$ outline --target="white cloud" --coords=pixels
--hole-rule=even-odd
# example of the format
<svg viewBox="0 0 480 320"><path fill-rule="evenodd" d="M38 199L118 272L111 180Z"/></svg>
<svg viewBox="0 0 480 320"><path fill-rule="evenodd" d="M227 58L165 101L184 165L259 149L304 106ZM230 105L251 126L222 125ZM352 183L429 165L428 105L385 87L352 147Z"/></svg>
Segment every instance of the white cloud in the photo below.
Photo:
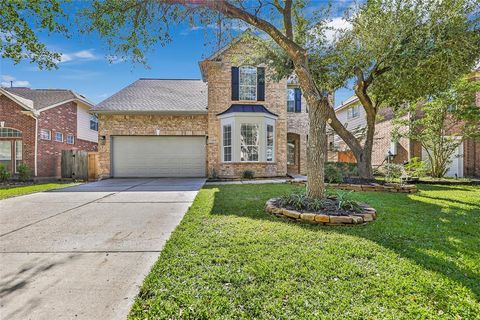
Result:
<svg viewBox="0 0 480 320"><path fill-rule="evenodd" d="M9 86L18 87L29 87L30 85L29 81L25 80L16 80L16 78L10 75L2 75L0 85L3 87L11 87Z"/></svg>
<svg viewBox="0 0 480 320"><path fill-rule="evenodd" d="M351 23L350 23L346 20L340 17L336 17L338 18L333 18L331 21L326 24L327 28L328 29L324 31L326 38L328 42L334 41L337 36L338 36L340 31L345 30L350 30L352 27Z"/></svg>
<svg viewBox="0 0 480 320"><path fill-rule="evenodd" d="M78 60L97 60L101 58L93 52L95 50L93 49L89 49L87 50L81 50L76 52L68 53L62 53L61 56L60 63L68 62Z"/></svg>

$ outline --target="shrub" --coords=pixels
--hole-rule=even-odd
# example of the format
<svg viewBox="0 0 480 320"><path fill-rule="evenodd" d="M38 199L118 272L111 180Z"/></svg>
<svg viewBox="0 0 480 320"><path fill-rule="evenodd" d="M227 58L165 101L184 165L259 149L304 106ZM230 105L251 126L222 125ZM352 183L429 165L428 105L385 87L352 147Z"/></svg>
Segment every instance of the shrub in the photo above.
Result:
<svg viewBox="0 0 480 320"><path fill-rule="evenodd" d="M6 182L10 177L10 173L7 169L3 164L0 164L0 182Z"/></svg>
<svg viewBox="0 0 480 320"><path fill-rule="evenodd" d="M324 171L324 178L325 182L332 183L339 183L343 182L344 175L339 167L331 163L327 163L325 166Z"/></svg>
<svg viewBox="0 0 480 320"><path fill-rule="evenodd" d="M362 210L359 203L356 201L352 199L350 195L352 191L347 192L337 191L336 194L336 198L338 202L338 209L348 210L357 212L361 212Z"/></svg>
<svg viewBox="0 0 480 320"><path fill-rule="evenodd" d="M297 210L320 211L325 207L325 202L321 199L315 199L309 198L305 193L301 192L299 193L292 193L283 195L280 200L282 206L288 206L292 207Z"/></svg>
<svg viewBox="0 0 480 320"><path fill-rule="evenodd" d="M255 174L255 172L251 170L244 170L242 174L242 178L247 179L253 179Z"/></svg>
<svg viewBox="0 0 480 320"><path fill-rule="evenodd" d="M24 182L28 180L31 176L31 171L29 167L25 164L22 163L17 167L18 175L19 180Z"/></svg>
<svg viewBox="0 0 480 320"><path fill-rule="evenodd" d="M391 163L387 163L386 165L385 163L383 170L384 170L386 179L397 179L401 177L403 173L404 167L403 169L403 165L399 164Z"/></svg>
<svg viewBox="0 0 480 320"><path fill-rule="evenodd" d="M404 166L406 174L411 177L421 177L426 175L428 171L428 164L417 157L414 157Z"/></svg>

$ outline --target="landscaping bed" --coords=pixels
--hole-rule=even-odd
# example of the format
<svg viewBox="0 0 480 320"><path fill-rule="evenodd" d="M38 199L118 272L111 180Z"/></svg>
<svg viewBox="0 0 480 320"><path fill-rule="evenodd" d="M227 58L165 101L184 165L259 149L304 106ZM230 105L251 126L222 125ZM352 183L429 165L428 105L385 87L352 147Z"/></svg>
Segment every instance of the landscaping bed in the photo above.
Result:
<svg viewBox="0 0 480 320"><path fill-rule="evenodd" d="M338 200L330 198L326 200L323 209L318 211L299 211L292 207L283 207L283 205L280 198L273 198L268 200L265 206L265 210L269 213L280 217L317 224L332 225L337 225L360 224L372 221L376 219L376 210L364 204L357 210L349 210L338 208Z"/></svg>

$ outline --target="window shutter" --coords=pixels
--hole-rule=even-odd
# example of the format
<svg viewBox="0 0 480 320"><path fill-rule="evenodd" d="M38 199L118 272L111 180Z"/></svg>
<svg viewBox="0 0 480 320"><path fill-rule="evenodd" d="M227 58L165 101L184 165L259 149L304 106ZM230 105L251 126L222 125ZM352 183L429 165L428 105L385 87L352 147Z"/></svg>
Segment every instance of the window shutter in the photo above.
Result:
<svg viewBox="0 0 480 320"><path fill-rule="evenodd" d="M265 68L261 67L258 67L257 70L257 101L265 101Z"/></svg>
<svg viewBox="0 0 480 320"><path fill-rule="evenodd" d="M295 88L295 111L296 113L300 113L301 111L301 98L302 94L301 93L301 89L299 88Z"/></svg>
<svg viewBox="0 0 480 320"><path fill-rule="evenodd" d="M232 94L231 99L234 100L239 100L239 68L237 67L232 67L231 70L231 92Z"/></svg>

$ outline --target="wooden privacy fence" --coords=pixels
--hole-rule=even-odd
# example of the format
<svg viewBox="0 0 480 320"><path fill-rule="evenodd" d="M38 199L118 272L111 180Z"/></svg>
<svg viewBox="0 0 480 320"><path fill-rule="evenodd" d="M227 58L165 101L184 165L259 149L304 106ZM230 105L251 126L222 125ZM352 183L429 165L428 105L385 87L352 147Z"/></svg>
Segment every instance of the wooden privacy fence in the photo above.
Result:
<svg viewBox="0 0 480 320"><path fill-rule="evenodd" d="M77 150L63 150L61 160L61 174L62 178L69 178L81 180L95 180L97 177L97 153Z"/></svg>

